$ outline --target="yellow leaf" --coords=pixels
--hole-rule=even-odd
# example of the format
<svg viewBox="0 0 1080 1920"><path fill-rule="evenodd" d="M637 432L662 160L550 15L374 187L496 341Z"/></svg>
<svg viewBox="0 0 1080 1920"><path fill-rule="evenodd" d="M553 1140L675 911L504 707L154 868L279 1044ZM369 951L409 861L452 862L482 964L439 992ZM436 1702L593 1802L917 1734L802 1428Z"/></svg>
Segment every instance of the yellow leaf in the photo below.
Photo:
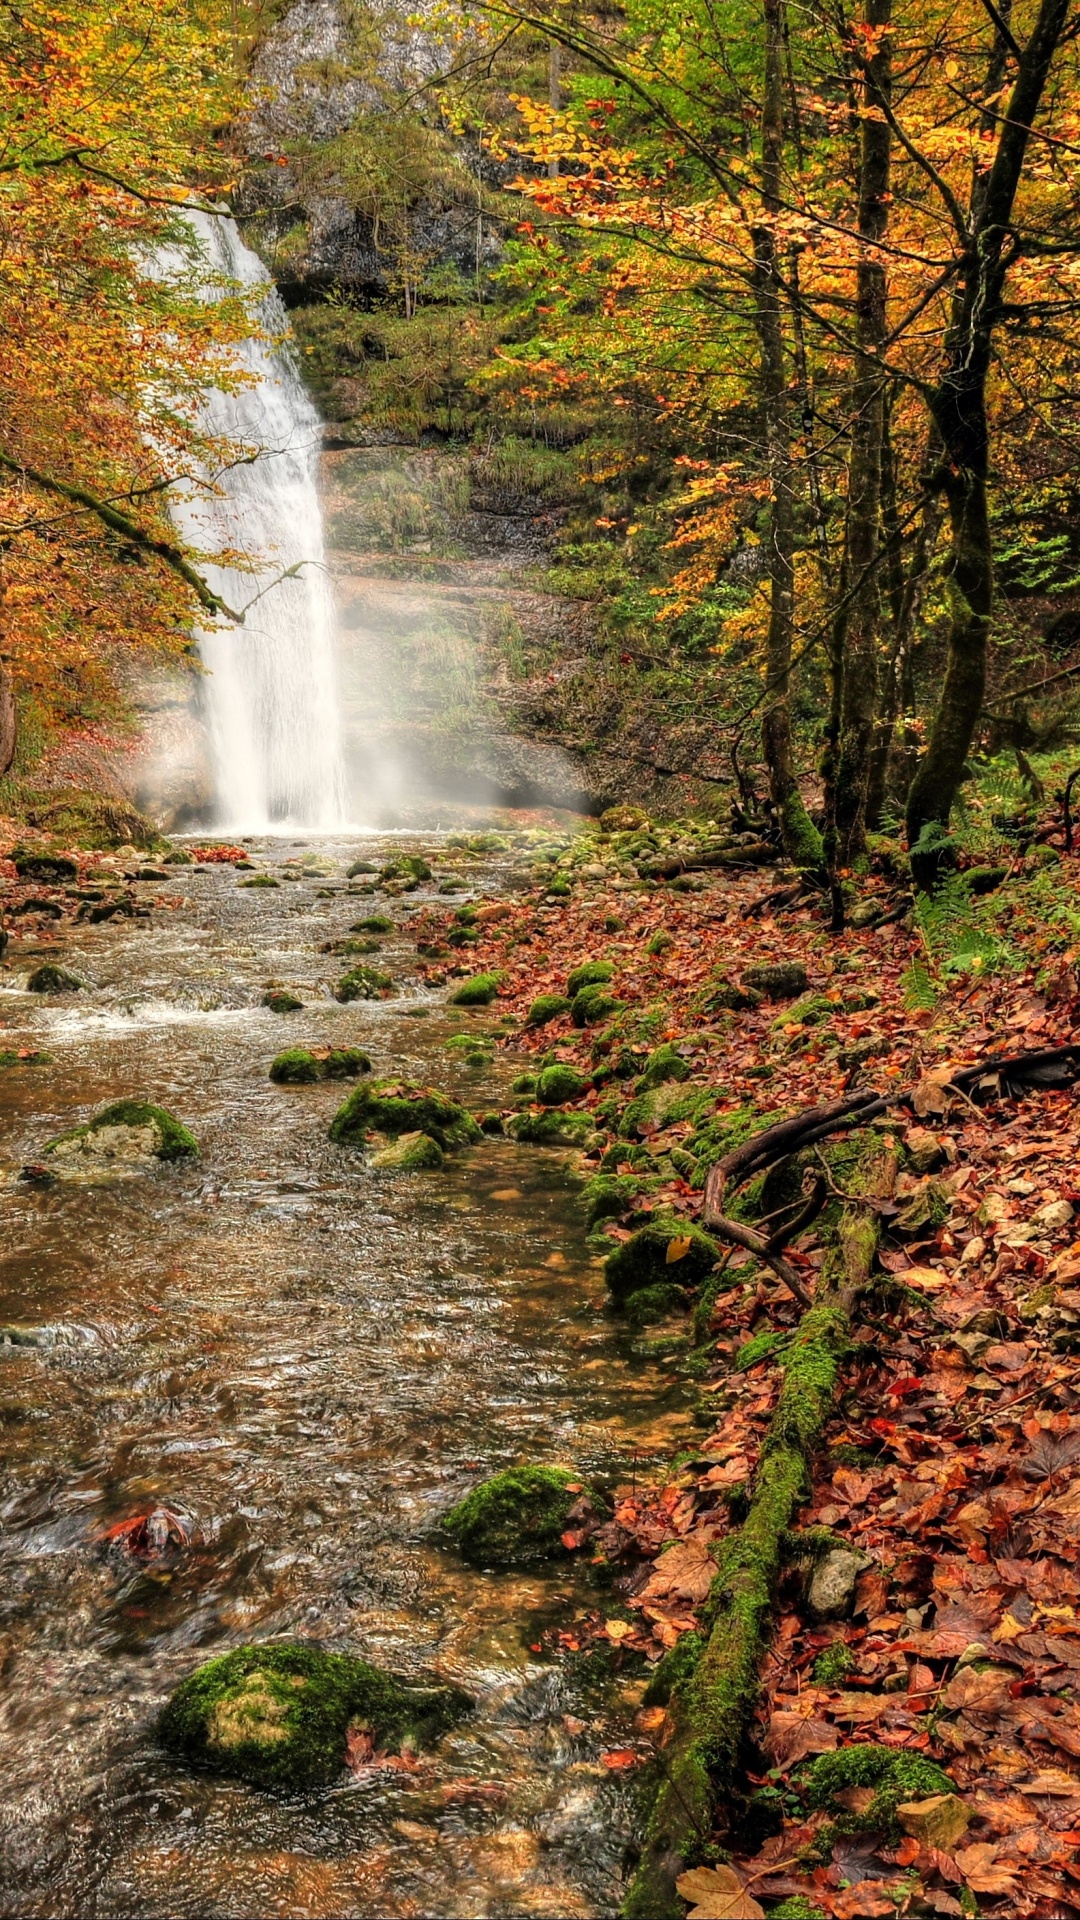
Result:
<svg viewBox="0 0 1080 1920"><path fill-rule="evenodd" d="M689 1253L692 1243L691 1235L673 1237L668 1243L666 1255L666 1264L673 1264L683 1259Z"/></svg>
<svg viewBox="0 0 1080 1920"><path fill-rule="evenodd" d="M764 1909L745 1889L739 1875L727 1865L714 1868L696 1868L680 1876L676 1883L676 1888L681 1897L692 1903L689 1920L764 1920Z"/></svg>
<svg viewBox="0 0 1080 1920"><path fill-rule="evenodd" d="M634 1630L633 1624L625 1620L613 1618L605 1622L605 1630L609 1638L617 1643L629 1636Z"/></svg>
<svg viewBox="0 0 1080 1920"><path fill-rule="evenodd" d="M1028 1630L1021 1622L1017 1621L1010 1612L1006 1611L998 1625L993 1631L992 1638L995 1642L1011 1642L1019 1637Z"/></svg>

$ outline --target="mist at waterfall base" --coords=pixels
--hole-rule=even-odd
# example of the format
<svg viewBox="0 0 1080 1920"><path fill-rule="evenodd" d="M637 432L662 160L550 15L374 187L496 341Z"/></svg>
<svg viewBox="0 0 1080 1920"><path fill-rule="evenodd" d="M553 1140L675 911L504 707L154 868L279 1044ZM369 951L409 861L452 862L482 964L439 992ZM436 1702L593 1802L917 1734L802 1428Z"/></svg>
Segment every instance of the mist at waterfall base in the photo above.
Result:
<svg viewBox="0 0 1080 1920"><path fill-rule="evenodd" d="M196 552L241 555L245 566L201 565L206 582L230 608L246 610L242 625L223 620L196 633L205 673L201 691L214 784L213 824L218 830L247 834L295 828L330 831L348 827L350 811L337 669L333 596L326 566L317 473L322 423L303 386L289 346L271 343L286 333L285 313L259 259L243 242L231 219L194 213L190 216L213 273L261 290L265 338L252 337L241 347L240 363L252 380L232 392L216 389L203 402L203 423L209 433L258 452L188 494L175 488L169 509L179 532Z"/></svg>

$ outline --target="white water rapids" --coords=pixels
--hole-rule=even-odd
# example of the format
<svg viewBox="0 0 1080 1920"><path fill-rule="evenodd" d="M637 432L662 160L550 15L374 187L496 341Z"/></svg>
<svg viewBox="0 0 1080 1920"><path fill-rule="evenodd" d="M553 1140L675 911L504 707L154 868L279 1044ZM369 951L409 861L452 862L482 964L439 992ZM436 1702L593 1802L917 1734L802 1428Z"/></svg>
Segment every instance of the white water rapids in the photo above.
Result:
<svg viewBox="0 0 1080 1920"><path fill-rule="evenodd" d="M223 622L196 635L205 669L204 700L214 774L216 823L220 829L251 834L288 827L330 830L346 825L346 779L335 647L333 602L326 567L316 464L321 427L288 346L252 337L238 357L254 380L233 393L217 390L204 403L203 421L209 433L260 451L257 458L234 465L209 487L172 499L173 522L197 553L236 553L248 564L238 568L199 563L209 585L231 608L248 608L242 626ZM287 330L284 309L261 263L228 218L191 215L213 271L262 290L266 335L279 337Z"/></svg>

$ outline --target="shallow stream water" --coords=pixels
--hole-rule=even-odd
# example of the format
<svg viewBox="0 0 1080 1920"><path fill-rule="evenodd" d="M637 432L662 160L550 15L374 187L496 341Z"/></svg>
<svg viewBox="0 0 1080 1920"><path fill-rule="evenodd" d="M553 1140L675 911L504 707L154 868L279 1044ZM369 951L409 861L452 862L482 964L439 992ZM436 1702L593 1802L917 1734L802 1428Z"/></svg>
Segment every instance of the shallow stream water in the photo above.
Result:
<svg viewBox="0 0 1080 1920"><path fill-rule="evenodd" d="M266 1070L283 1045L364 1045L379 1071L436 1083L477 1109L499 1101L522 1062L501 1050L479 1071L444 1046L453 1031L495 1031L490 1014L459 1015L418 984L404 929L429 890L392 903L399 928L378 960L403 981L395 999L341 1006L329 994L342 965L318 949L375 906L345 889L344 868L356 852L383 858L385 842L259 842L251 855L272 872L316 855L324 870L270 889L242 889L232 868L180 869L183 908L76 932L61 958L89 983L82 994L44 1004L21 990L17 957L0 990L2 1045L46 1047L51 1060L0 1074L0 1324L0 1428L5 1448L0 1500L0 1909L5 1915L166 1920L223 1916L606 1915L617 1907L629 1790L601 1764L633 1709L632 1689L600 1710L563 1668L534 1651L544 1627L598 1598L564 1567L505 1576L469 1571L437 1541L438 1516L485 1473L526 1457L612 1474L668 1455L688 1421L676 1389L667 1402L605 1316L564 1156L492 1138L425 1175L379 1175L326 1137L343 1086L275 1087ZM155 1746L152 1719L174 1684L211 1654L275 1633L308 1637L404 1671L433 1670L475 1694L477 1711L415 1774L349 1775L322 1791L288 1798L185 1769ZM200 1160L103 1186L32 1187L15 1178L52 1135L125 1095L157 1100L193 1127ZM101 1539L108 1526L163 1505L190 1530L190 1546L144 1568ZM296 987L306 1007L283 1018L259 1004L269 981ZM488 892L501 882L496 856L475 876Z"/></svg>

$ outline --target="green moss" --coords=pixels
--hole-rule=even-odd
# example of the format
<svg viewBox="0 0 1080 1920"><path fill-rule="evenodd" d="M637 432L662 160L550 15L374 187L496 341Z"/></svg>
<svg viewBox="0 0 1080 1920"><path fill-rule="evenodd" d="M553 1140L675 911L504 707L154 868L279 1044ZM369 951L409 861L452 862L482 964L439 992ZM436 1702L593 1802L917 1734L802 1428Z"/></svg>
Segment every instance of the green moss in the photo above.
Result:
<svg viewBox="0 0 1080 1920"><path fill-rule="evenodd" d="M238 882L239 888L277 889L280 883L274 876L264 873L257 873Z"/></svg>
<svg viewBox="0 0 1080 1920"><path fill-rule="evenodd" d="M153 1157L167 1163L198 1154L198 1145L192 1133L168 1111L154 1104L132 1100L114 1102L103 1109L86 1124L70 1130L48 1143L43 1151L49 1153L66 1144L110 1128L154 1129L159 1143L151 1149Z"/></svg>
<svg viewBox="0 0 1080 1920"><path fill-rule="evenodd" d="M838 1832L868 1831L883 1833L895 1830L896 1807L903 1802L956 1791L954 1784L943 1770L921 1754L901 1749L869 1744L844 1747L818 1756L805 1772L806 1796L810 1806L827 1808L834 1813ZM837 1796L851 1788L874 1788L875 1796L863 1813L855 1815L837 1803Z"/></svg>
<svg viewBox="0 0 1080 1920"><path fill-rule="evenodd" d="M27 982L27 990L34 993L47 994L73 992L83 989L83 981L55 963L44 963L31 973Z"/></svg>
<svg viewBox="0 0 1080 1920"><path fill-rule="evenodd" d="M646 952L655 957L662 955L675 945L674 937L664 929L657 929L652 935L646 945Z"/></svg>
<svg viewBox="0 0 1080 1920"><path fill-rule="evenodd" d="M569 1010L572 1003L567 996L554 993L538 995L533 1001L525 1017L524 1025L528 1027L546 1025Z"/></svg>
<svg viewBox="0 0 1080 1920"><path fill-rule="evenodd" d="M330 1126L330 1138L338 1144L364 1146L368 1133L381 1132L393 1137L410 1133L428 1133L446 1152L473 1143L481 1138L479 1127L467 1110L438 1091L409 1084L382 1080L355 1088L336 1115Z"/></svg>
<svg viewBox="0 0 1080 1920"><path fill-rule="evenodd" d="M580 1027L596 1024L613 1014L622 1011L625 1003L621 1000L605 992L601 985L586 986L576 993L572 1001L571 1014L573 1024Z"/></svg>
<svg viewBox="0 0 1080 1920"><path fill-rule="evenodd" d="M48 884L57 884L78 879L78 862L73 858L64 854L16 849L10 856L20 879L37 881Z"/></svg>
<svg viewBox="0 0 1080 1920"><path fill-rule="evenodd" d="M773 1022L774 1029L780 1030L792 1024L803 1026L815 1026L833 1018L838 1010L837 1005L824 994L811 992L804 995L783 1011Z"/></svg>
<svg viewBox="0 0 1080 1920"><path fill-rule="evenodd" d="M733 1365L736 1371L746 1371L771 1356L782 1354L788 1346L788 1335L780 1330L770 1329L756 1334L737 1351Z"/></svg>
<svg viewBox="0 0 1080 1920"><path fill-rule="evenodd" d="M827 1920L824 1910L809 1898L802 1895L794 1895L787 1898L778 1905L770 1909L769 1920Z"/></svg>
<svg viewBox="0 0 1080 1920"><path fill-rule="evenodd" d="M579 1201L585 1212L587 1226L593 1229L601 1220L618 1218L630 1211L644 1189L645 1183L636 1175L620 1175L597 1174L586 1183L579 1196Z"/></svg>
<svg viewBox="0 0 1080 1920"><path fill-rule="evenodd" d="M503 976L499 971L479 974L462 983L450 997L450 1005L471 1007L488 1005L495 1000Z"/></svg>
<svg viewBox="0 0 1080 1920"><path fill-rule="evenodd" d="M443 1525L465 1560L481 1566L519 1566L564 1553L560 1536L567 1530L571 1511L582 1497L584 1486L578 1475L567 1469L524 1466L502 1471L474 1489L444 1517Z"/></svg>
<svg viewBox="0 0 1080 1920"><path fill-rule="evenodd" d="M565 1112L555 1109L547 1109L539 1113L529 1112L516 1115L507 1122L506 1131L514 1140L529 1144L580 1147L595 1134L595 1126L592 1116L582 1111Z"/></svg>
<svg viewBox="0 0 1080 1920"><path fill-rule="evenodd" d="M690 1078L691 1067L672 1044L664 1044L653 1051L649 1056L639 1082L639 1090L644 1091L668 1082L683 1082Z"/></svg>
<svg viewBox="0 0 1080 1920"><path fill-rule="evenodd" d="M571 1000L583 989L590 986L605 985L614 977L615 968L611 961L599 960L585 962L579 965L570 972L567 981L567 993Z"/></svg>
<svg viewBox="0 0 1080 1920"><path fill-rule="evenodd" d="M800 961L756 963L744 968L742 977L745 986L769 999L794 999L806 993L808 988L808 978L806 968Z"/></svg>
<svg viewBox="0 0 1080 1920"><path fill-rule="evenodd" d="M373 1154L370 1165L374 1168L383 1171L410 1172L436 1170L444 1164L445 1155L438 1142L428 1134L419 1131L400 1135L396 1140Z"/></svg>
<svg viewBox="0 0 1080 1920"><path fill-rule="evenodd" d="M194 1763L267 1787L298 1789L327 1783L343 1768L350 1724L368 1730L377 1749L391 1750L432 1744L471 1709L470 1698L456 1688L423 1689L351 1656L327 1652L309 1645L246 1646L209 1661L179 1685L158 1719L157 1732L164 1746Z"/></svg>
<svg viewBox="0 0 1080 1920"><path fill-rule="evenodd" d="M375 864L369 861L360 859L353 862L346 870L346 877L351 880L362 875L375 874L378 870Z"/></svg>
<svg viewBox="0 0 1080 1920"><path fill-rule="evenodd" d="M317 1055L306 1049L296 1048L286 1050L276 1056L269 1070L269 1078L277 1084L310 1084L324 1079L351 1078L370 1072L372 1063L368 1055L362 1049L335 1049L324 1055Z"/></svg>
<svg viewBox="0 0 1080 1920"><path fill-rule="evenodd" d="M552 1107L580 1099L588 1090L591 1083L588 1077L572 1066L559 1063L544 1067L536 1082L536 1099L544 1106Z"/></svg>
<svg viewBox="0 0 1080 1920"><path fill-rule="evenodd" d="M700 1229L673 1218L663 1217L653 1221L615 1249L605 1262L605 1280L614 1300L620 1304L640 1290L662 1284L672 1284L688 1292L700 1285L711 1272L720 1255L719 1245ZM689 1249L677 1259L669 1261L668 1254L674 1243L688 1239Z"/></svg>
<svg viewBox="0 0 1080 1920"><path fill-rule="evenodd" d="M538 1076L528 1071L517 1076L511 1084L511 1092L517 1095L526 1095L530 1096L535 1092Z"/></svg>
<svg viewBox="0 0 1080 1920"><path fill-rule="evenodd" d="M374 914L359 920L351 925L350 931L354 933L385 934L393 932L394 928L394 921L384 914Z"/></svg>
<svg viewBox="0 0 1080 1920"><path fill-rule="evenodd" d="M394 983L391 976L370 966L358 966L344 975L333 990L335 999L342 1003L346 1003L361 999L371 1000L394 992Z"/></svg>
<svg viewBox="0 0 1080 1920"><path fill-rule="evenodd" d="M18 1051L4 1048L0 1053L0 1068L4 1069L19 1066L48 1064L52 1058L49 1054L40 1050L28 1050Z"/></svg>
<svg viewBox="0 0 1080 1920"><path fill-rule="evenodd" d="M269 1010L277 1014L286 1014L303 1009L303 1003L296 995L286 990L270 990L264 996L262 1004Z"/></svg>
<svg viewBox="0 0 1080 1920"><path fill-rule="evenodd" d="M828 1687L836 1687L856 1669L857 1663L854 1654L844 1641L837 1639L824 1648L817 1656L813 1665L813 1679L817 1684Z"/></svg>
<svg viewBox="0 0 1080 1920"><path fill-rule="evenodd" d="M654 1670L643 1698L643 1705L666 1705L676 1687L685 1684L691 1677L701 1657L705 1642L700 1632L692 1631L680 1635L675 1644L664 1655Z"/></svg>
<svg viewBox="0 0 1080 1920"><path fill-rule="evenodd" d="M636 1330L662 1321L678 1310L687 1310L687 1296L685 1291L673 1282L660 1282L634 1291L625 1301L624 1312L628 1325Z"/></svg>

